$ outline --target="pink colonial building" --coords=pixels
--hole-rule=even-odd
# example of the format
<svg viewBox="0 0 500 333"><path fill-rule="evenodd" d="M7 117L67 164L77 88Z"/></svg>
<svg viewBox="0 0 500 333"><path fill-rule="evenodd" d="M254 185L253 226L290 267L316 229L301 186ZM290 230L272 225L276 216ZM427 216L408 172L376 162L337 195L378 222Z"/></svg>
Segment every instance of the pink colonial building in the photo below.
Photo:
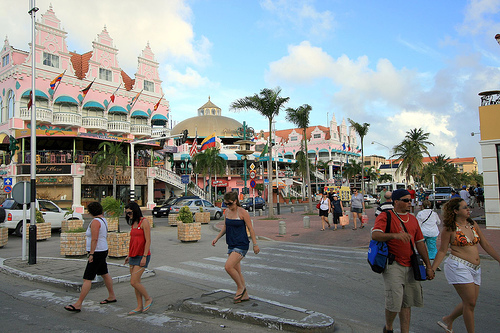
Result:
<svg viewBox="0 0 500 333"><path fill-rule="evenodd" d="M92 50L83 54L67 51L66 34L51 6L36 23L36 38L34 52L20 50L11 46L6 38L0 53L1 62L0 73L0 177L13 179L13 183L30 180L30 163L32 158L36 159L38 196L57 201L63 206L71 206L81 212L85 204L111 194L113 176L110 169L100 174L91 160L102 141L120 143L128 157L128 166L124 171L120 168L117 179L119 196L124 200L128 199L130 179L130 164L134 163L136 200L143 205L153 206L154 180L170 178L169 182L181 182L177 178L155 171L155 150L160 148L158 142L154 142L135 145L135 156L130 156L130 142L169 134L167 127L169 116L169 105L163 96L158 70L159 66L149 45L144 48L138 59L137 71L133 79L119 67L118 51L105 27L92 44ZM31 89L33 55L36 63L36 156L30 156L31 113L34 109L28 107ZM17 141L18 150L10 151L10 143L14 137Z"/></svg>

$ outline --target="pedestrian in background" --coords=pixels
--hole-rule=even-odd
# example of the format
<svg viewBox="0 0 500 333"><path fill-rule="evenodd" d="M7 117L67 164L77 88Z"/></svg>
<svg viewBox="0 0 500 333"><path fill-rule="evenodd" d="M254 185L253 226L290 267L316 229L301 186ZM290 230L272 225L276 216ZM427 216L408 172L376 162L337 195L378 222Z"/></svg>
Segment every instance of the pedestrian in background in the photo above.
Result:
<svg viewBox="0 0 500 333"><path fill-rule="evenodd" d="M424 188L420 188L417 194L417 196L418 206L420 210L424 209L423 206L423 202L425 199L425 193L423 189Z"/></svg>
<svg viewBox="0 0 500 333"><path fill-rule="evenodd" d="M225 218L225 222L216 238L212 242L212 246L215 246L218 240L225 234L228 247L228 258L225 264L225 269L236 284L237 288L233 303L238 303L249 300L249 296L246 287L245 280L242 274L241 267L241 261L245 256L249 249L249 239L247 233L248 228L253 245L253 250L256 255L260 252L253 227L250 218L249 213L241 207L237 193L233 191L224 193L224 202L227 207L224 214Z"/></svg>
<svg viewBox="0 0 500 333"><path fill-rule="evenodd" d="M462 189L459 193L460 197L465 201L467 205L469 205L470 199L470 195L465 185L464 186L463 184Z"/></svg>
<svg viewBox="0 0 500 333"><path fill-rule="evenodd" d="M438 227L441 222L438 214L431 209L432 203L428 200L424 200L423 205L423 209L416 216L417 219L424 237L424 241L427 247L428 251L429 259L434 260L437 253L436 241L439 234L439 227Z"/></svg>
<svg viewBox="0 0 500 333"><path fill-rule="evenodd" d="M470 217L470 209L462 198L454 198L447 202L443 208L443 217L444 227L441 236L441 244L432 267L435 271L450 248L451 253L446 260L444 268L446 278L449 284L452 284L460 297L462 301L455 307L449 315L442 317L442 321L438 321L438 325L448 332L452 332L453 321L462 315L468 333L475 332L474 311L476 303L478 298L481 281L481 271L478 244L494 259L500 263L500 256L488 242L478 225Z"/></svg>
<svg viewBox="0 0 500 333"><path fill-rule="evenodd" d="M103 215L103 206L98 202L90 202L87 207L88 212L92 216L92 220L88 226L86 233L86 250L88 254L88 259L86 268L83 277L83 283L79 298L75 303L63 307L68 311L75 312L80 312L84 300L91 288L92 281L95 279L96 275L100 275L102 278L108 291L108 297L99 304L115 303L116 299L113 288L113 281L108 271L106 259L108 254L107 233L108 228L106 220Z"/></svg>
<svg viewBox="0 0 500 333"><path fill-rule="evenodd" d="M385 201L377 207L375 212L375 216L377 216L382 212L384 211L394 209L393 204L391 196L392 196L392 191L387 191L384 193L384 197Z"/></svg>
<svg viewBox="0 0 500 333"><path fill-rule="evenodd" d="M351 230L356 230L357 228L357 219L359 219L360 223L360 228L364 228L364 225L362 221L362 217L363 211L365 208L363 195L360 193L358 193L357 189L353 189L353 192L351 196L351 211L353 216L354 228Z"/></svg>
<svg viewBox="0 0 500 333"><path fill-rule="evenodd" d="M137 301L137 307L128 313L130 315L147 312L153 304L153 298L150 296L141 282L141 278L150 261L151 257L150 246L151 248L151 228L149 222L145 219L139 206L136 202L131 202L125 206L126 221L131 227L130 235L129 254L124 263L129 264L131 277L130 282L131 286L135 289L135 293Z"/></svg>
<svg viewBox="0 0 500 333"><path fill-rule="evenodd" d="M476 196L474 186L471 185L468 190L470 197L469 206L474 209L476 201Z"/></svg>
<svg viewBox="0 0 500 333"><path fill-rule="evenodd" d="M387 192L387 188L385 186L381 189L383 190L379 193L379 204L383 204L386 200L385 193Z"/></svg>
<svg viewBox="0 0 500 333"><path fill-rule="evenodd" d="M410 185L408 185L408 189L407 189L410 194L411 198L411 213L414 213L414 211L416 203L416 191L412 189L412 186Z"/></svg>
<svg viewBox="0 0 500 333"><path fill-rule="evenodd" d="M477 183L475 191L476 195L476 199L478 206L478 208L484 208L484 190L479 183Z"/></svg>
<svg viewBox="0 0 500 333"><path fill-rule="evenodd" d="M328 226L329 229L331 226L328 220L328 214L331 212L330 201L327 196L327 192L323 192L319 204L319 215L321 219L322 224L322 228L321 231L325 231L325 222Z"/></svg>
<svg viewBox="0 0 500 333"><path fill-rule="evenodd" d="M342 203L339 199L337 194L333 194L333 199L331 202L331 209L333 212L333 219L334 229L332 230L336 231L340 222L340 217L343 216L344 209Z"/></svg>

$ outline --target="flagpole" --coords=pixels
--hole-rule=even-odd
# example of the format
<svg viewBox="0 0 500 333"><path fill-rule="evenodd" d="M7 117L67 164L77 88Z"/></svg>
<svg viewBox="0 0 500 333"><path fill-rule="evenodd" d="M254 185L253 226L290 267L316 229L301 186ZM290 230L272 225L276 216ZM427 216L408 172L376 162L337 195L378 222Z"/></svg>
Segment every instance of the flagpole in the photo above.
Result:
<svg viewBox="0 0 500 333"><path fill-rule="evenodd" d="M61 78L61 80L59 80L57 85L53 93L53 97L54 97L57 90L60 84L61 84L62 78L64 75L66 71L67 70L65 70L62 75Z"/></svg>
<svg viewBox="0 0 500 333"><path fill-rule="evenodd" d="M82 89L82 91L88 88L90 91L90 88L94 82L95 81L95 77L94 79L86 88ZM86 97L86 96L88 93L88 91L85 93L84 94L81 104L82 103L83 106L83 102Z"/></svg>

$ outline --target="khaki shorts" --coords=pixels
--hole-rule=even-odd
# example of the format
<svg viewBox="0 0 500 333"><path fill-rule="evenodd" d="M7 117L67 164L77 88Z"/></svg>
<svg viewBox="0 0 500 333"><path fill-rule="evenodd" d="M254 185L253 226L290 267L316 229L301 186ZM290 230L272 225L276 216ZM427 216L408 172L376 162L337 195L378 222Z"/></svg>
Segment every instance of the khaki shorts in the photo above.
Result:
<svg viewBox="0 0 500 333"><path fill-rule="evenodd" d="M385 309L391 312L400 312L401 308L414 307L423 307L423 291L420 282L414 279L411 267L406 267L401 265L394 261L392 265L387 265L386 269L383 274L385 287Z"/></svg>

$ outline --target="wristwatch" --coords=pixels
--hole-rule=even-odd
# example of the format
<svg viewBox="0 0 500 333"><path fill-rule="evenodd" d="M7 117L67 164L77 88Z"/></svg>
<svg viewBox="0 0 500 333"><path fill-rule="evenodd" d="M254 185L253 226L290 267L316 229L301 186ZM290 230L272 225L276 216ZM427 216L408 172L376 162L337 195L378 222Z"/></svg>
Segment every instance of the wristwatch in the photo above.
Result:
<svg viewBox="0 0 500 333"><path fill-rule="evenodd" d="M90 254L89 252L88 257L92 256L93 257L95 255L91 253Z"/></svg>

